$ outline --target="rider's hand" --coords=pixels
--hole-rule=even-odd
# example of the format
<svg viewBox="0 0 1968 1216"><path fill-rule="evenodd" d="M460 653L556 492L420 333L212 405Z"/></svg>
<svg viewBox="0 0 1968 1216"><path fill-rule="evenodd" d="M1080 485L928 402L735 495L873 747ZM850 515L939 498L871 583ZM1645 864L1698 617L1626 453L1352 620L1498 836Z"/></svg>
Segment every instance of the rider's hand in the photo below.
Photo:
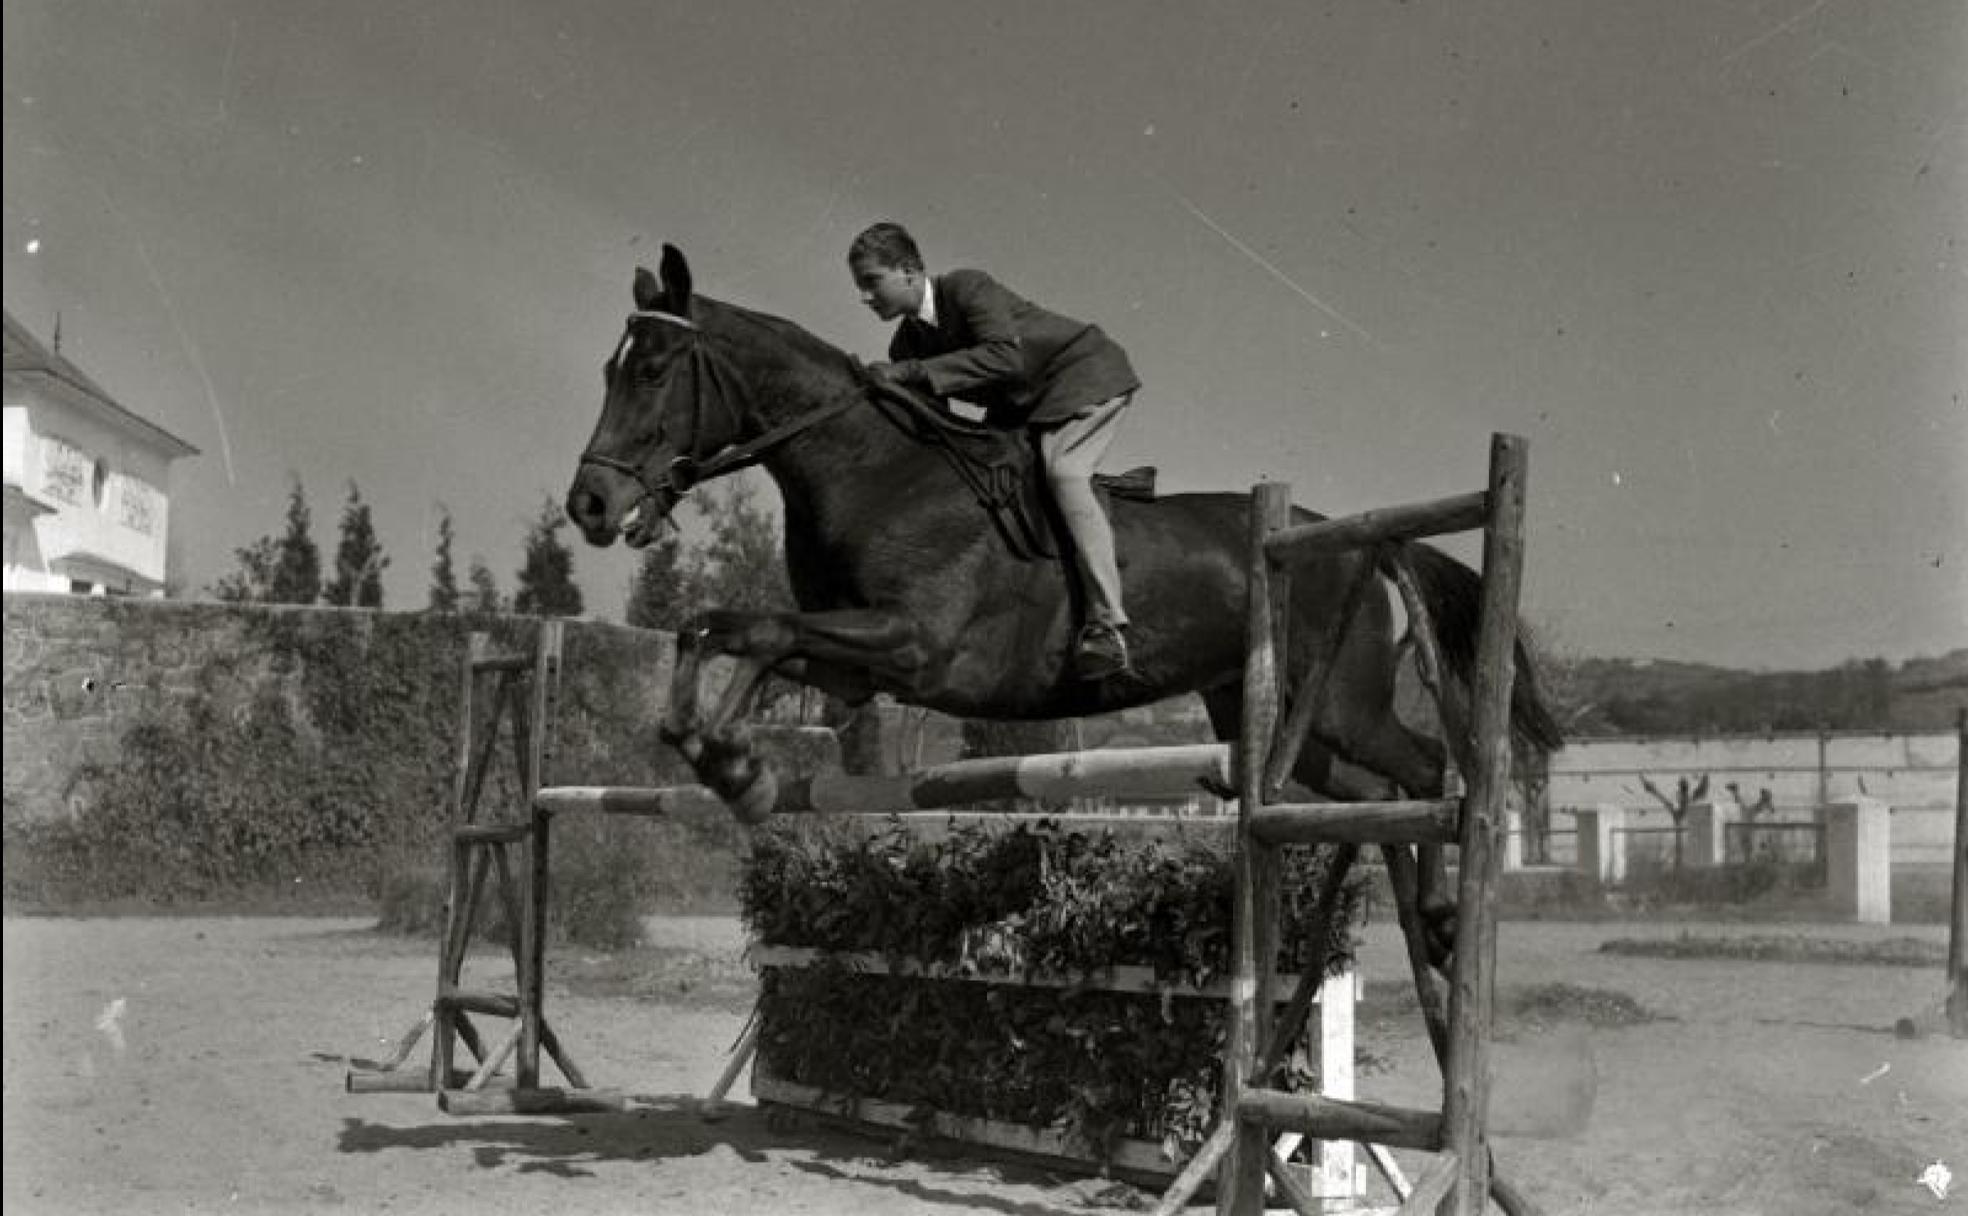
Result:
<svg viewBox="0 0 1968 1216"><path fill-rule="evenodd" d="M920 363L912 359L893 363L879 362L870 364L867 369L871 379L882 384L910 388L927 387L927 378Z"/></svg>

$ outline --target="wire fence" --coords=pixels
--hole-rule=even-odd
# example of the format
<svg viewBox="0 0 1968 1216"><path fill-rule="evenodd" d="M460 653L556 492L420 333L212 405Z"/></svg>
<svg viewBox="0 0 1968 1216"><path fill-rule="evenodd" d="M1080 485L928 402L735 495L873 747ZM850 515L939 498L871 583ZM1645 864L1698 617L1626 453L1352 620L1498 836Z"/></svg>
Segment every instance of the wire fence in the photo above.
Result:
<svg viewBox="0 0 1968 1216"><path fill-rule="evenodd" d="M1725 860L1730 864L1772 864L1803 867L1816 872L1822 879L1827 859L1825 826L1819 823L1797 822L1747 822L1724 824Z"/></svg>

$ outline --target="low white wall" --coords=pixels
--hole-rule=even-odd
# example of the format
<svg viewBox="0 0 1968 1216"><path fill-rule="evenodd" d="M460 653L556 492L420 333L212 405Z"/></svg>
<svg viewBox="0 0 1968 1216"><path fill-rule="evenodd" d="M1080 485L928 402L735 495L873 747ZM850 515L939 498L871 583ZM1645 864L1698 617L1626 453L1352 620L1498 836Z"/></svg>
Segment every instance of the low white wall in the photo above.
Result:
<svg viewBox="0 0 1968 1216"><path fill-rule="evenodd" d="M1956 736L1951 732L1907 734L1835 733L1701 738L1615 738L1578 740L1551 757L1546 797L1553 809L1611 804L1632 807L1658 807L1641 783L1643 775L1672 796L1678 778L1710 777L1710 798L1725 799L1730 782L1752 803L1766 787L1779 807L1810 807L1862 797L1877 798L1896 808L1953 807L1958 769Z"/></svg>

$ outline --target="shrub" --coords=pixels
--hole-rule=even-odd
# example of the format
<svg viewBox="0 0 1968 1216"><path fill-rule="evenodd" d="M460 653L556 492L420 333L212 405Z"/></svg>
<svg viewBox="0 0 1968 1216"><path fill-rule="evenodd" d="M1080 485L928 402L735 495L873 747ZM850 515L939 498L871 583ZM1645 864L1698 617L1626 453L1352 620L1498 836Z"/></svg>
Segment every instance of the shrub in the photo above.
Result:
<svg viewBox="0 0 1968 1216"><path fill-rule="evenodd" d="M1145 966L1169 984L1202 984L1224 977L1230 964L1231 859L1227 846L1194 837L1143 841L1075 830L1067 819L1001 828L959 827L937 841L914 836L898 823L886 829L776 822L757 832L741 892L744 916L757 942L835 952L866 952L952 964L983 973L1094 976L1118 965ZM1221 1069L1226 1003L1220 999L975 983L865 974L826 964L768 973L761 998L761 1058L779 1078L844 1095L904 1103L1063 1131L1071 1141L1099 1155L1118 1136L1163 1142L1173 1155L1194 1147L1209 1128ZM1332 924L1312 923L1315 901L1327 878L1323 855L1292 849L1286 853L1280 969L1297 972L1308 963L1313 941L1323 935L1334 973L1352 958L1363 882L1349 881ZM1287 1068L1277 1082L1293 1086L1310 1080L1302 1065Z"/></svg>

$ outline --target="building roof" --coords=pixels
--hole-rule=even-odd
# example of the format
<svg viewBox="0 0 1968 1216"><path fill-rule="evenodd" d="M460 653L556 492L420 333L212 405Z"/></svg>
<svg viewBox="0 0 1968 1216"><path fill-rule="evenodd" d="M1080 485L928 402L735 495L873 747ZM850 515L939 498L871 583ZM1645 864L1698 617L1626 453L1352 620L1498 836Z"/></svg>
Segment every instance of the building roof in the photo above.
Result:
<svg viewBox="0 0 1968 1216"><path fill-rule="evenodd" d="M38 339L8 311L4 317L4 371L7 376L39 381L56 389L67 399L92 412L108 424L135 433L162 449L170 459L200 454L197 448L160 426L127 409L67 359Z"/></svg>

